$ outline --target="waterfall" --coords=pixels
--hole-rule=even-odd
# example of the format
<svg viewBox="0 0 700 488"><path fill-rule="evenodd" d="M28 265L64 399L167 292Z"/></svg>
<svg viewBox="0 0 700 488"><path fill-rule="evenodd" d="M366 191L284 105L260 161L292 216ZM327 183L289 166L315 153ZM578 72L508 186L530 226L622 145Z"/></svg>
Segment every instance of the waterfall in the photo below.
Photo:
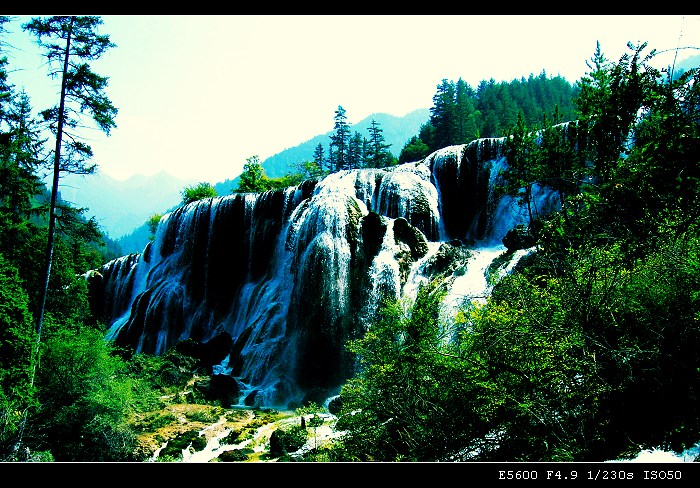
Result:
<svg viewBox="0 0 700 488"><path fill-rule="evenodd" d="M345 170L283 190L209 198L180 207L161 219L154 239L141 254L122 257L97 270L101 276L100 311L109 328L106 338L137 352L161 355L189 338L202 344L221 336L232 339L224 358L213 367L212 373L234 377L239 387L238 403L286 408L310 398L318 403L334 394L353 372L354 360L345 347L347 341L359 337L370 327L384 299L415 298L419 285L437 278L450 290L445 305L445 318L465 300L483 300L493 284L485 278L489 264L506 250L501 240L512 227L527 222L527 210L512 197L502 197L494 190L507 163L502 154L502 139L483 139L442 149L422 160L387 168ZM536 188L534 202L541 214L554 209L556 200L546 188ZM525 253L524 249L513 255L515 260Z"/></svg>

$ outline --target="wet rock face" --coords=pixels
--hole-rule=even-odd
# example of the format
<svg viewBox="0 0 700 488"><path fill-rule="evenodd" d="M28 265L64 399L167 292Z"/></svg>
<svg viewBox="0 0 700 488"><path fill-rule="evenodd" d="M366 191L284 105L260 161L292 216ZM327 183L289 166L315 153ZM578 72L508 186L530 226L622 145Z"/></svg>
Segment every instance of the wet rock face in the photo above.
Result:
<svg viewBox="0 0 700 488"><path fill-rule="evenodd" d="M200 366L205 368L208 374L213 374L212 367L220 363L231 354L233 344L233 340L231 336L227 331L222 333L203 343L198 342L191 337L183 341L179 342L176 346L176 351L199 360Z"/></svg>
<svg viewBox="0 0 700 488"><path fill-rule="evenodd" d="M205 388L204 392L205 396L208 400L219 401L223 408L229 408L239 403L240 392L240 388L236 379L228 375L222 374L216 374L211 376L209 381Z"/></svg>
<svg viewBox="0 0 700 488"><path fill-rule="evenodd" d="M426 272L431 275L440 276L445 276L454 272L468 260L471 254L468 248L462 245L460 241L452 241L448 243L441 243L437 251L426 264Z"/></svg>
<svg viewBox="0 0 700 488"><path fill-rule="evenodd" d="M367 256L373 258L378 253L384 238L387 228L387 223L385 218L375 212L370 212L363 218L362 225L362 238L365 252Z"/></svg>
<svg viewBox="0 0 700 488"><path fill-rule="evenodd" d="M412 260L415 261L426 255L428 251L428 245L424 234L414 227L410 225L406 219L399 218L394 221L394 236L397 243L405 243L410 250Z"/></svg>
<svg viewBox="0 0 700 488"><path fill-rule="evenodd" d="M108 324L129 310L132 304L132 296L135 268L140 258L140 254L130 254L108 262L99 269L89 274L88 279L90 286L90 307L99 314L96 318L104 321Z"/></svg>
<svg viewBox="0 0 700 488"><path fill-rule="evenodd" d="M92 315L96 320L103 321L105 316L104 312L105 302L105 287L103 274L96 270L91 270L85 275L87 283L88 299Z"/></svg>

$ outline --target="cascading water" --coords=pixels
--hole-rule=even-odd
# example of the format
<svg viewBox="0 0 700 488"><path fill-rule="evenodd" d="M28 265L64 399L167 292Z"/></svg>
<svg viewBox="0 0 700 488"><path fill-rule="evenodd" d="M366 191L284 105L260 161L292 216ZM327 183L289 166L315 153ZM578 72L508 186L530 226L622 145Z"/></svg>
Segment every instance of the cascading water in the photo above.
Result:
<svg viewBox="0 0 700 488"><path fill-rule="evenodd" d="M384 299L414 298L421 283L438 278L450 291L444 307L446 316L464 300L483 300L491 288L484 274L490 263L506 250L501 240L512 227L527 222L528 211L515 198L499 196L495 191L500 171L507 163L501 153L501 139L485 139L445 148L420 161L382 169L345 170L289 189L255 194L238 194L201 200L175 210L161 219L154 241L141 254L122 257L103 266L99 271L102 287L97 295L103 320L110 325L107 338L141 353L160 354L188 339L204 343L219 337L230 337L230 344L212 372L235 378L239 386L238 403L286 408L310 398L320 404L322 399L337 393L341 384L353 373L354 362L344 345L369 329ZM533 203L541 213L552 210L555 200L546 189L537 189Z"/></svg>

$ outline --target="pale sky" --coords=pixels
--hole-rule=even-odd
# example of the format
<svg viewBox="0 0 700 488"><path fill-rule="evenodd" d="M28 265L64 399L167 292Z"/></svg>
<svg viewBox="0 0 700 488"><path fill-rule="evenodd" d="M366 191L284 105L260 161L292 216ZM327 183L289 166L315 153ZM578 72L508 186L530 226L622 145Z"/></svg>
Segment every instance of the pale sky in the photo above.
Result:
<svg viewBox="0 0 700 488"><path fill-rule="evenodd" d="M692 46L679 52L678 60L700 54L700 16L696 15L376 15L105 15L99 33L107 34L116 46L91 65L94 71L110 79L105 93L119 111L110 137L96 130L85 133L100 171L121 180L135 174L153 175L163 170L184 180L215 183L238 176L246 159L257 154L261 160L333 129L335 110L343 105L350 125L379 112L402 116L418 108L430 108L440 81L463 79L476 89L481 80L510 81L545 71L549 76L561 75L572 83L584 76L598 40L606 57L615 61L627 51L626 42L648 42L650 48L660 51ZM20 27L32 17L20 16L5 26L12 32L5 40L15 48L7 51L11 81L18 90L25 86L35 112L57 104L59 81L48 78L44 57L31 36ZM674 50L656 56L661 67L673 64Z"/></svg>

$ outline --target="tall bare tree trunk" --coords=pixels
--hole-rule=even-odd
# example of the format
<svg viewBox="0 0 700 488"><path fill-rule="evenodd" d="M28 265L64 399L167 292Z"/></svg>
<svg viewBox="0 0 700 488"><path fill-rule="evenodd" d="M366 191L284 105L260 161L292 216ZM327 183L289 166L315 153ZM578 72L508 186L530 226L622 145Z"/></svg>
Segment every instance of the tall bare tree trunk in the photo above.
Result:
<svg viewBox="0 0 700 488"><path fill-rule="evenodd" d="M60 165L63 128L65 106L66 76L68 69L69 56L73 18L71 18L66 44L64 60L57 129L53 173L53 182L51 196L48 235L46 254L46 266L43 287L39 303L39 314L37 324L37 346L40 342L46 301L48 292L51 269L52 265L55 234L56 215L55 211L60 177ZM32 386L34 379L34 373L32 376ZM38 355L36 361L38 364Z"/></svg>
<svg viewBox="0 0 700 488"><path fill-rule="evenodd" d="M37 324L37 336L33 352L32 371L29 385L33 387L40 359L40 346L45 306L48 292L51 269L52 265L56 219L56 206L60 175L60 165L64 115L65 107L66 77L68 66L73 21L71 17L67 38L64 58L59 110L53 170L53 181L50 204L49 225L46 252L46 263L43 287L40 297ZM24 409L23 418L20 426L16 448L21 446L27 418L28 410Z"/></svg>

